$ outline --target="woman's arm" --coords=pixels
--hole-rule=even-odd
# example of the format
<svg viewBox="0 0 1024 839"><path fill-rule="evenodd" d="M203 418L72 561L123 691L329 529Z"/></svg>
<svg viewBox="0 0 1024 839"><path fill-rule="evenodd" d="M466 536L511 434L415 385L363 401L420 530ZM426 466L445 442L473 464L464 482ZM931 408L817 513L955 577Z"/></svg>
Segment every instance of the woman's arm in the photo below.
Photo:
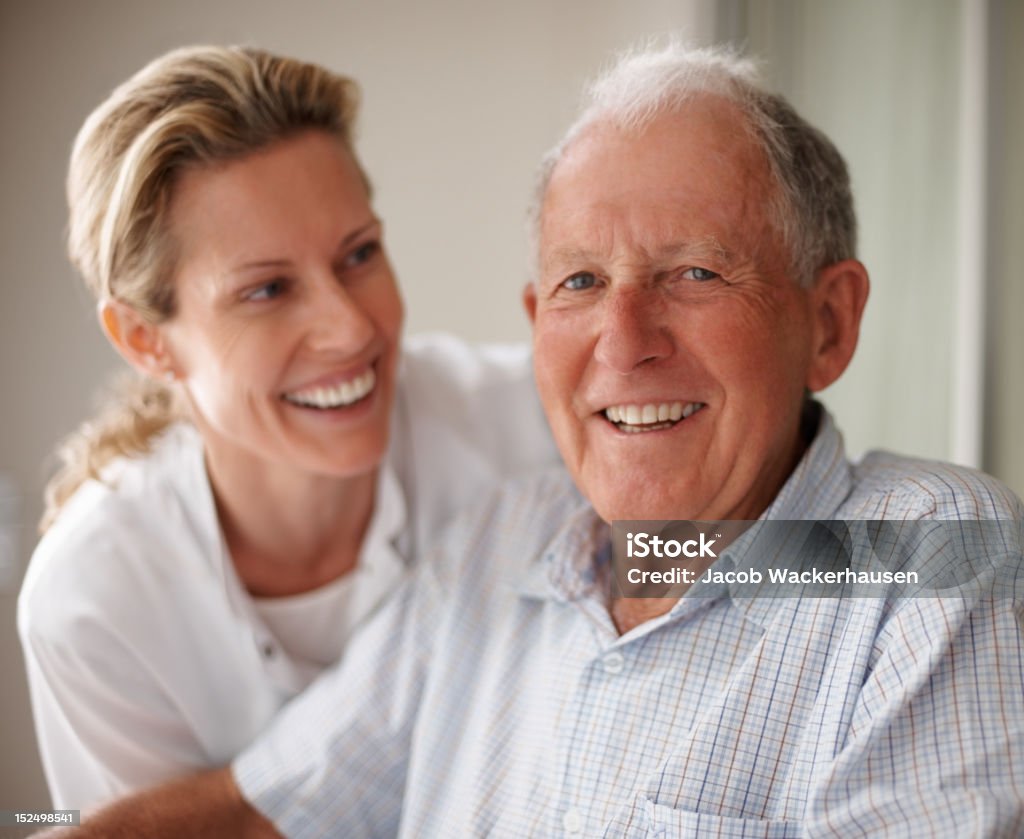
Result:
<svg viewBox="0 0 1024 839"><path fill-rule="evenodd" d="M25 659L40 753L56 807L83 809L131 792L225 763L259 732L281 701L260 678L263 669L253 640L239 629L225 590L208 571L218 560L204 547L216 538L212 502L208 510L197 489L189 501L186 490L200 479L184 473L201 469L201 452L190 449L190 438L161 454L183 466L181 475L167 474L155 457L126 464L115 487L92 482L70 501L34 552L18 601L18 628ZM235 694L247 697L244 703L233 702Z"/></svg>
<svg viewBox="0 0 1024 839"><path fill-rule="evenodd" d="M160 839L164 837L269 839L280 834L247 800L264 810L287 831L350 836L396 835L399 827L413 729L417 718L431 651L452 587L437 579L434 566L425 561L363 629L342 661L284 709L265 733L235 760L234 767L195 775L122 799L87 817L81 827L49 832L43 836L73 839Z"/></svg>
<svg viewBox="0 0 1024 839"><path fill-rule="evenodd" d="M189 725L165 694L147 663L102 624L85 620L54 628L51 621L23 608L19 621L40 752L55 805L61 808L82 808L208 765Z"/></svg>

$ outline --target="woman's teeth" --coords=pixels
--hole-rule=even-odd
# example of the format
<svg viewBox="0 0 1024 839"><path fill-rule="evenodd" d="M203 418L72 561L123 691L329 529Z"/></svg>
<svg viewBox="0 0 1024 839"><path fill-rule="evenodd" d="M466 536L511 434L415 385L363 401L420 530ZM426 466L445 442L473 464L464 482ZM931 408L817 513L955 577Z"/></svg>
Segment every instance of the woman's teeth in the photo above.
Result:
<svg viewBox="0 0 1024 839"><path fill-rule="evenodd" d="M705 403L694 402L688 403L673 402L669 403L652 403L641 405L634 404L611 406L604 410L605 417L622 431L637 432L657 430L669 427L680 420L688 418L699 409L703 408Z"/></svg>
<svg viewBox="0 0 1024 839"><path fill-rule="evenodd" d="M369 369L367 372L350 381L341 383L330 387L316 388L285 394L284 399L293 404L305 407L313 407L321 409L328 409L348 406L362 399L372 391L375 385L376 377L373 369Z"/></svg>

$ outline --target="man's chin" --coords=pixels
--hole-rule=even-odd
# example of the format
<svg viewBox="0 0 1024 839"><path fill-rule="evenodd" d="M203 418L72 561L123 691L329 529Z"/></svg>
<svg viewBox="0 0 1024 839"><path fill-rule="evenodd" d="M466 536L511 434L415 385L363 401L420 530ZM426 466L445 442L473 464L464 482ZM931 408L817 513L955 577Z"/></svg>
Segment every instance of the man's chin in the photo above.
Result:
<svg viewBox="0 0 1024 839"><path fill-rule="evenodd" d="M592 503L601 518L607 522L627 520L694 520L702 518L692 501L689 503L678 495L678 487L673 494L652 492L649 487L632 493L617 493L615 497L606 497L592 498Z"/></svg>

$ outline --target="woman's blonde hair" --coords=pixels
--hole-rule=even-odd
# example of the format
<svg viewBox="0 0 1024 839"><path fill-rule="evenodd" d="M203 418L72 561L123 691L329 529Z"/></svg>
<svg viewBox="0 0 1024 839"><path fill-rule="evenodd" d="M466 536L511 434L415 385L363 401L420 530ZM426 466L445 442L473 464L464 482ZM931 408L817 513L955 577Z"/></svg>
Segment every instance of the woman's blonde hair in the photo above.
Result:
<svg viewBox="0 0 1024 839"><path fill-rule="evenodd" d="M169 232L169 214L174 186L181 171L241 157L308 129L321 130L333 135L352 153L352 131L359 97L355 83L322 67L247 47L202 46L177 49L155 60L115 90L86 120L73 146L67 182L70 258L98 300L125 303L151 323L160 323L175 314L175 244ZM173 387L136 375L118 386L116 394L98 416L81 427L59 449L63 465L46 489L46 512L40 527L45 531L69 496L87 479L100 477L100 470L116 456L145 454L154 436L185 414L181 395Z"/></svg>

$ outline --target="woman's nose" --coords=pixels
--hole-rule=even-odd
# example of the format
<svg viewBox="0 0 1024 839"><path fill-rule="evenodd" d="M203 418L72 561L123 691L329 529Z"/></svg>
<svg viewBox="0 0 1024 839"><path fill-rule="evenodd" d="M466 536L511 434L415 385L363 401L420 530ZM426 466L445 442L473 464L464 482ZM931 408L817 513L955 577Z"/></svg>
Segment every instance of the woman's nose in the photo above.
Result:
<svg viewBox="0 0 1024 839"><path fill-rule="evenodd" d="M334 277L326 281L316 282L316 292L311 295L308 315L310 319L308 343L310 348L317 352L340 351L350 353L358 351L371 341L377 332L376 324L360 303L359 299Z"/></svg>

